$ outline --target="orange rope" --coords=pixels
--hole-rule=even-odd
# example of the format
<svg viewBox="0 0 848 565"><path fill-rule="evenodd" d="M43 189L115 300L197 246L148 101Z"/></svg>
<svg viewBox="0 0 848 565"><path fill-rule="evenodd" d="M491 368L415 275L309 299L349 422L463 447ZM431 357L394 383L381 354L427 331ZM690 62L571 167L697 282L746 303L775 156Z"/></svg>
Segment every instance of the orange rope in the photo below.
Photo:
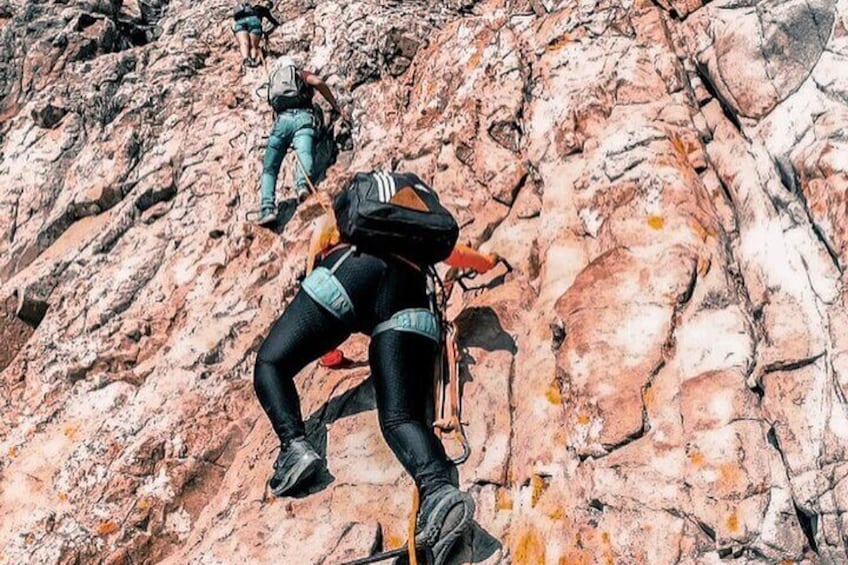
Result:
<svg viewBox="0 0 848 565"><path fill-rule="evenodd" d="M292 150L295 156L297 162L300 167L308 186L312 193L317 195L318 193L317 189L313 184L308 173L299 156L296 150ZM326 213L329 213L330 211L327 205L319 199L319 203Z"/></svg>
<svg viewBox="0 0 848 565"><path fill-rule="evenodd" d="M415 538L415 532L418 512L419 510L419 495L417 486L413 486L413 502L408 529L407 551L408 553L410 565L418 565Z"/></svg>

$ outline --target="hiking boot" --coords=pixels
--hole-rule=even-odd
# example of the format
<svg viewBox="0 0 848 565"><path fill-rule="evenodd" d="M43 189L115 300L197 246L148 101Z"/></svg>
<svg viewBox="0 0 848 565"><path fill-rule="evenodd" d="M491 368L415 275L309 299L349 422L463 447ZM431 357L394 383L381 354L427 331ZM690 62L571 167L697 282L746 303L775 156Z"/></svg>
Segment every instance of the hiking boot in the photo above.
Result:
<svg viewBox="0 0 848 565"><path fill-rule="evenodd" d="M430 547L433 557L433 565L443 565L455 543L461 537L471 524L475 509L474 501L469 494L461 491L452 485L443 485L425 497L421 504L416 525L416 547Z"/></svg>
<svg viewBox="0 0 848 565"><path fill-rule="evenodd" d="M293 439L283 444L273 466L274 471L268 483L273 495L281 496L292 491L297 487L301 485L315 473L321 466L321 458L303 436Z"/></svg>
<svg viewBox="0 0 848 565"><path fill-rule="evenodd" d="M269 226L275 224L277 220L277 213L273 210L265 210L260 212L260 216L256 223L260 226Z"/></svg>
<svg viewBox="0 0 848 565"><path fill-rule="evenodd" d="M304 187L297 187L295 191L296 193L296 198L298 203L304 202L308 197L310 193L308 189Z"/></svg>

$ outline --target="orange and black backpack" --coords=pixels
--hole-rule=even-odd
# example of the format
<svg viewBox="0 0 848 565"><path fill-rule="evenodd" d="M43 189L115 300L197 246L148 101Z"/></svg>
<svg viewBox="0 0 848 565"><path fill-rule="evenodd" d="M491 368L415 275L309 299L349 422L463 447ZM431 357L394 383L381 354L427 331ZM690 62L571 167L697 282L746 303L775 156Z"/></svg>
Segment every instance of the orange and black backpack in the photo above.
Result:
<svg viewBox="0 0 848 565"><path fill-rule="evenodd" d="M369 173L358 172L349 185L335 199L334 208L338 229L343 240L354 245L361 251L374 254L395 254L421 265L432 265L447 258L458 240L459 228L452 214L441 204L435 191L414 174L374 171Z"/></svg>

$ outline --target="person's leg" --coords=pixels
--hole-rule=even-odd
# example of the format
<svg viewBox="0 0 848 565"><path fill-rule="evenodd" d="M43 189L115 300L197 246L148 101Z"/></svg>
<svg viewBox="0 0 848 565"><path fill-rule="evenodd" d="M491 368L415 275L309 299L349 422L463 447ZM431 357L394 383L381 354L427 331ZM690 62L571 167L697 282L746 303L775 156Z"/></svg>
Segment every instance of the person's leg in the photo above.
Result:
<svg viewBox="0 0 848 565"><path fill-rule="evenodd" d="M310 183L314 177L313 171L315 130L312 123L313 118L310 112L302 112L298 114L300 126L294 133L292 139L292 145L296 153L300 163L295 163L295 191L298 199L302 199L309 194L308 182L305 177L308 175Z"/></svg>
<svg viewBox="0 0 848 565"><path fill-rule="evenodd" d="M259 31L260 32L251 31L249 38L250 44L250 58L257 64L259 64L261 57L260 40L261 42L261 25Z"/></svg>
<svg viewBox="0 0 848 565"><path fill-rule="evenodd" d="M249 32L245 29L241 29L237 24L233 29L239 29L235 33L239 47L240 52L243 60L250 58L249 45Z"/></svg>
<svg viewBox="0 0 848 565"><path fill-rule="evenodd" d="M264 216L270 213L276 213L276 187L277 177L286 151L291 140L288 123L289 119L288 114L282 114L276 117L274 126L269 136L263 161L263 169L260 186L261 199L260 204L260 215Z"/></svg>
<svg viewBox="0 0 848 565"><path fill-rule="evenodd" d="M387 443L401 463L417 484L423 498L441 485L450 484L450 465L442 445L426 422L426 405L431 387L437 346L430 338L408 332L389 330L375 335L372 339L369 350L369 357L376 396L380 426Z"/></svg>
<svg viewBox="0 0 848 565"><path fill-rule="evenodd" d="M282 443L305 434L299 399L293 378L309 363L342 343L350 334L349 328L325 309L320 306L301 289L272 328L259 350L254 370L254 388L261 404Z"/></svg>
<svg viewBox="0 0 848 565"><path fill-rule="evenodd" d="M425 408L432 378L437 344L431 339L410 331L391 329L375 333L369 352L381 426L385 439L397 457L415 481L420 493L421 503L416 522L415 543L418 547L430 547L434 565L444 565L453 547L470 525L475 511L475 504L470 495L457 489L450 480L450 465L442 445L427 425L425 414Z"/></svg>

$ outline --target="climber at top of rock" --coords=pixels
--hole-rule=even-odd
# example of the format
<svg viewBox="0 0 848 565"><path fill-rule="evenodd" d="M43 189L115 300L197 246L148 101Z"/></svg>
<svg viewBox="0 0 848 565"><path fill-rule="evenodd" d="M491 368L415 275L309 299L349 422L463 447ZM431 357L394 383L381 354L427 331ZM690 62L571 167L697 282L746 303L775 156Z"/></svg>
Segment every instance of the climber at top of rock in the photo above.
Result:
<svg viewBox="0 0 848 565"><path fill-rule="evenodd" d="M317 132L321 126L318 115L313 107L313 98L315 89L328 101L334 111L347 120L330 89L320 76L302 69L290 56L282 56L275 61L269 74L268 89L268 101L276 115L273 127L268 139L264 158L260 189L259 225L267 226L275 223L277 218L276 194L276 181L282 161L290 145L296 152L295 178L295 192L298 202L302 202L309 194L309 187L314 176L314 154Z"/></svg>
<svg viewBox="0 0 848 565"><path fill-rule="evenodd" d="M459 230L452 216L439 204L437 195L413 174L358 173L334 199L334 218L330 218L316 228L312 252L318 251L318 261L259 349L254 371L255 392L282 444L268 485L276 496L287 494L306 484L323 463L307 440L294 378L308 363L343 343L355 331L371 336L369 359L376 398L379 421L385 441L414 480L422 501L415 537L416 545L430 547L440 564L469 523L475 510L472 498L451 484L449 459L426 420L426 401L441 340L441 308L437 305L427 267L441 260L458 269L470 266L486 272L497 260L464 247L461 253L453 253ZM369 223L362 210L393 209L377 224Z"/></svg>
<svg viewBox="0 0 848 565"><path fill-rule="evenodd" d="M281 24L273 16L270 9L273 5L272 0L266 0L261 3L253 4L246 2L240 2L233 9L233 17L234 21L232 29L237 39L245 67L258 67L264 58L264 54L260 47L260 38L269 34ZM262 19L267 19L272 26L267 30L263 30Z"/></svg>

